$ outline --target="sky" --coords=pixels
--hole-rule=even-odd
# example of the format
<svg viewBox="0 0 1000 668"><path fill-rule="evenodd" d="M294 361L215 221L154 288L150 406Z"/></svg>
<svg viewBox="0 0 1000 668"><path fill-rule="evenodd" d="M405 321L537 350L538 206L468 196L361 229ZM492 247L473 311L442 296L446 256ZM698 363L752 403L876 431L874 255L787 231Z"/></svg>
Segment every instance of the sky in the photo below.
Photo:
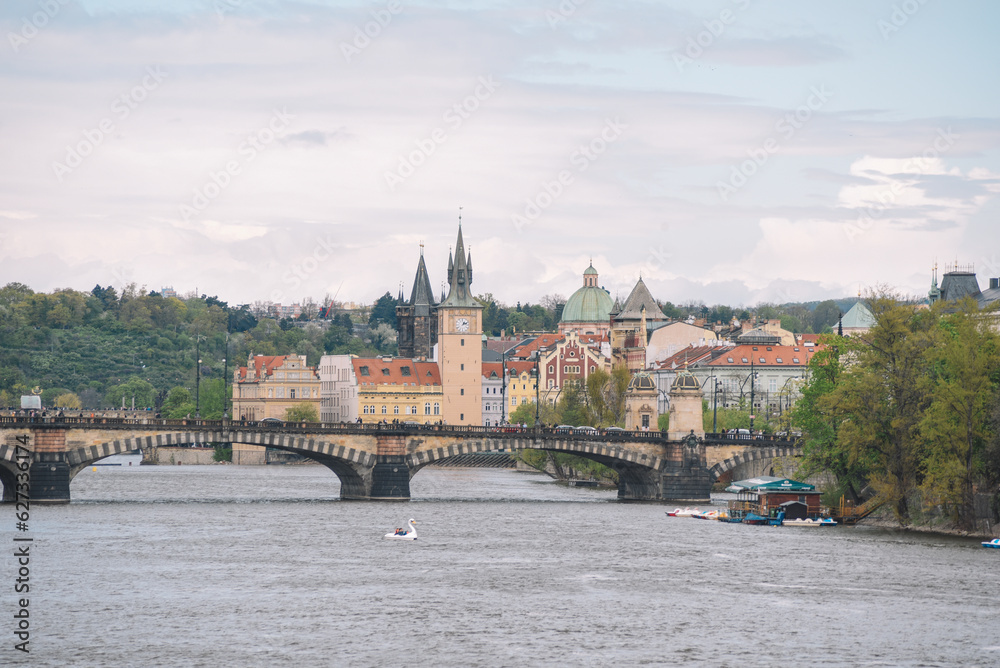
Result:
<svg viewBox="0 0 1000 668"><path fill-rule="evenodd" d="M932 0L848 0L836 3L742 0L599 3L593 0L494 1L3 0L0 20L0 285L16 281L41 291L128 285L218 296L231 304L329 299L370 303L386 292L409 294L421 251L435 290L442 285L460 221L474 263L473 291L511 304L573 294L591 260L611 295L625 297L640 277L660 301L744 306L849 297L884 286L906 295L927 295L933 268L974 267L982 287L1000 274L1000 87L999 3Z"/></svg>

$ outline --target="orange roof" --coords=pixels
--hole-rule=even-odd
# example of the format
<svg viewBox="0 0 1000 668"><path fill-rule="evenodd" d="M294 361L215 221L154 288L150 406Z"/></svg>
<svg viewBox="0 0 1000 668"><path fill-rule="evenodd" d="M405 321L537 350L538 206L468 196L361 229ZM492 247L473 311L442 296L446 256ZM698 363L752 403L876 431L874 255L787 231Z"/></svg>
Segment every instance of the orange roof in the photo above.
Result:
<svg viewBox="0 0 1000 668"><path fill-rule="evenodd" d="M788 346L740 345L730 349L707 364L717 367L741 367L750 366L752 358L754 366L806 366L818 348L810 346Z"/></svg>
<svg viewBox="0 0 1000 668"><path fill-rule="evenodd" d="M258 379L271 376L275 368L281 366L287 358L287 355L275 356L256 355L253 360L256 376ZM248 367L239 367L239 379L245 379L247 375L247 371Z"/></svg>
<svg viewBox="0 0 1000 668"><path fill-rule="evenodd" d="M484 362L482 365L482 374L485 379L495 378L498 379L502 378L503 370L504 365L500 362Z"/></svg>
<svg viewBox="0 0 1000 668"><path fill-rule="evenodd" d="M724 351L728 348L717 346L690 346L679 351L673 355L657 363L657 366L662 369L673 369L690 365L703 360L711 355L714 351Z"/></svg>
<svg viewBox="0 0 1000 668"><path fill-rule="evenodd" d="M526 372L530 374L534 371L536 365L534 361L508 360L506 364L508 374L512 376Z"/></svg>
<svg viewBox="0 0 1000 668"><path fill-rule="evenodd" d="M531 353L541 348L547 348L553 346L566 337L562 334L552 333L539 334L533 339L510 350L508 354L513 357L521 358L525 358L529 357Z"/></svg>
<svg viewBox="0 0 1000 668"><path fill-rule="evenodd" d="M423 386L432 385L441 386L441 378L439 368L436 362L424 362L403 358L353 358L352 362L355 375L359 385L380 385L378 384Z"/></svg>

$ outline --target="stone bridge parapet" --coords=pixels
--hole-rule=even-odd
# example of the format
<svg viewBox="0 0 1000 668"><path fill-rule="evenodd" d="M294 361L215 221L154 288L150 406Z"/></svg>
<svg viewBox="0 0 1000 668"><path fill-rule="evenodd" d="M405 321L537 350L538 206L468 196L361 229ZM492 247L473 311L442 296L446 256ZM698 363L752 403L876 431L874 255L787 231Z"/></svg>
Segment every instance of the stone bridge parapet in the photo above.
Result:
<svg viewBox="0 0 1000 668"><path fill-rule="evenodd" d="M443 425L275 423L217 420L174 420L103 418L1 418L0 423L0 479L3 483L5 501L11 498L14 487L14 443L19 437L34 454L31 469L33 499L38 502L68 502L70 481L78 472L99 459L138 450L147 452L158 447L208 446L214 444L250 444L298 453L330 468L340 479L343 499L409 499L409 479L429 463L452 456L480 452L538 449L573 454L605 464L619 473L619 499L662 501L708 501L712 475L709 470L762 445L755 442L719 443L706 448L706 441L692 434L681 440L668 440L663 432L598 431L586 432L563 429L504 427L458 427ZM709 462L706 452L715 452Z"/></svg>

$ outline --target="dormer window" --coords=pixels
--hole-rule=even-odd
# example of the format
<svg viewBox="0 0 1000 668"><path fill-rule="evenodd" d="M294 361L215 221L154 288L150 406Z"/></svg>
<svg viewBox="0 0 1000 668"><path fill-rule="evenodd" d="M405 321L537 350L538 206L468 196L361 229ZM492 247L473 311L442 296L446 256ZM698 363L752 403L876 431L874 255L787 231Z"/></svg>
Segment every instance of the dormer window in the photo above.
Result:
<svg viewBox="0 0 1000 668"><path fill-rule="evenodd" d="M381 370L383 374L383 376L389 376L390 374L390 370L387 368L382 368Z"/></svg>
<svg viewBox="0 0 1000 668"><path fill-rule="evenodd" d="M798 364L800 363L800 361L798 357L793 357L793 363Z"/></svg>
<svg viewBox="0 0 1000 668"><path fill-rule="evenodd" d="M776 357L776 362L779 364L783 363L783 362L782 358L778 357L777 359Z"/></svg>
<svg viewBox="0 0 1000 668"><path fill-rule="evenodd" d="M361 366L359 367L360 375L363 376L370 376L370 371L369 367L365 365L366 366Z"/></svg>
<svg viewBox="0 0 1000 668"><path fill-rule="evenodd" d="M743 364L745 364L749 363L749 362L748 358L744 357L742 358L741 359Z"/></svg>
<svg viewBox="0 0 1000 668"><path fill-rule="evenodd" d="M402 376L407 377L411 376L411 370L409 366L402 366L401 368L401 372Z"/></svg>
<svg viewBox="0 0 1000 668"><path fill-rule="evenodd" d="M727 362L730 363L734 363L734 359L731 357L727 357Z"/></svg>
<svg viewBox="0 0 1000 668"><path fill-rule="evenodd" d="M766 362L764 357L760 357L759 359L759 363L761 364L765 364Z"/></svg>

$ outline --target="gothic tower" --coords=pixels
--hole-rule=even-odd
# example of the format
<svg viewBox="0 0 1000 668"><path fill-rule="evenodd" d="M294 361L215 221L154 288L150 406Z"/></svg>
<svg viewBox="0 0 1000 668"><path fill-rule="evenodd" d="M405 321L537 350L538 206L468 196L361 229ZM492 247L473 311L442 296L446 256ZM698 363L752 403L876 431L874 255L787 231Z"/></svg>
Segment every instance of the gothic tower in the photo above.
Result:
<svg viewBox="0 0 1000 668"><path fill-rule="evenodd" d="M410 299L405 303L400 296L400 304L396 309L398 325L398 353L400 357L415 359L431 359L433 348L438 339L438 330L437 307L434 302L432 290L423 256L423 246L421 245L420 255Z"/></svg>

